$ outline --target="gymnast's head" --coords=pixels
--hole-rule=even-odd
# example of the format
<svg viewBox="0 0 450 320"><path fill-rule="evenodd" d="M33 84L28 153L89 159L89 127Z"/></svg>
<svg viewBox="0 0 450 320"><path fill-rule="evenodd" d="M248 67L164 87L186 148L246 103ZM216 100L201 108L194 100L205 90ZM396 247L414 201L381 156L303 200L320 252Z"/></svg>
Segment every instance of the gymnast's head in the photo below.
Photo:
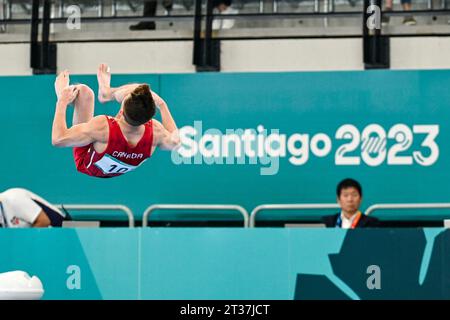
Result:
<svg viewBox="0 0 450 320"><path fill-rule="evenodd" d="M156 106L151 93L149 86L145 84L140 85L124 99L123 104L123 114L125 121L129 124L133 126L138 126L143 124L147 122L152 119L155 114L156 110Z"/></svg>

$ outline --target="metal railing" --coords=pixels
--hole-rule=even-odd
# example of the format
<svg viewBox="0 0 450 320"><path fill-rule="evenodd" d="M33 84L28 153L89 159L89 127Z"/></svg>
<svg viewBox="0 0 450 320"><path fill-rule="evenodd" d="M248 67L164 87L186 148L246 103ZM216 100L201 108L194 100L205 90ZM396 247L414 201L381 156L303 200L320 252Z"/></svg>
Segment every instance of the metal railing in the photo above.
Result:
<svg viewBox="0 0 450 320"><path fill-rule="evenodd" d="M194 28L192 36L183 32L182 36L178 33L161 34L147 38L137 37L130 37L122 35L118 38L104 39L82 39L78 37L71 39L66 39L49 35L49 25L54 24L63 24L68 22L64 16L64 1L38 0L32 0L32 6L30 52L31 61L30 66L35 74L56 74L57 64L56 49L59 42L124 41L135 41L174 40L193 41L193 61L197 71L220 71L220 40L278 39L327 38L363 38L363 62L366 69L390 67L389 39L393 37L442 36L450 36L450 32L445 28L423 28L407 30L394 30L383 28L381 23L375 30L369 29L367 22L370 16L367 9L374 4L381 8L382 0L363 0L363 10L338 11L334 0L324 0L322 10L320 0L314 0L314 12L279 12L280 1L272 0L272 11L267 13L264 7L265 0L261 0L259 13L219 14L213 14L213 0L194 0L195 9L193 14L177 15L133 16L127 15L117 16L117 1L113 0L111 6L111 16L104 15L105 1L97 0L95 8L97 12L95 17L81 17L82 23L133 21L145 22L170 20L170 22L189 21L193 22ZM260 31L255 34L246 32L241 34L231 33L213 32L213 20L243 20L308 19L322 18L324 27L329 29L328 19L337 17L359 18L362 22L362 34L359 28L342 28L340 35L333 32L303 32L270 33ZM427 2L428 10L394 11L381 11L381 15L387 17L408 15L433 17L450 15L450 11L447 7L446 0L441 0L441 8L436 10L432 7L432 2ZM11 0L0 0L4 14L0 17L0 32L4 32L9 24L30 24L30 19L13 19L11 12ZM39 17L39 11L43 2L43 18ZM42 36L38 36L38 29L42 29ZM28 42L22 39L20 43ZM42 22L42 28L38 27ZM133 6L129 5L130 11Z"/></svg>
<svg viewBox="0 0 450 320"><path fill-rule="evenodd" d="M248 212L242 207L238 205L215 205L193 204L176 204L178 205L170 204L158 204L156 205L151 205L144 211L143 216L142 226L147 228L149 218L152 212L159 210L196 210L203 211L207 210L222 211L226 210L231 211L237 211L242 214L244 224L244 228L248 228L249 219Z"/></svg>
<svg viewBox="0 0 450 320"><path fill-rule="evenodd" d="M261 7L258 13L247 13L229 14L225 15L221 14L214 14L200 13L201 18L206 18L210 15L215 19L221 20L228 19L244 20L277 19L316 18L347 17L361 17L362 11L335 11L336 5L334 0L325 0L323 4L323 10L320 10L320 4L318 0L314 0L314 10L311 12L279 12L278 7L278 0L273 0L272 8L271 12L265 12L264 7L264 1L260 1ZM195 18L196 14L187 14L164 16L158 15L147 17L140 15L133 15L117 16L117 1L111 2L111 13L108 17L103 14L105 6L102 1L98 1L97 8L97 15L92 17L82 17L83 23L122 21L129 22L177 20L181 21L192 20ZM427 0L427 9L423 10L399 11L393 11L383 12L383 15L390 17L395 16L404 16L405 14L417 16L433 16L450 15L450 10L447 9L447 5L445 0L441 0L441 5L439 9L432 6L430 0ZM0 0L1 11L0 20L3 24L28 24L31 20L26 18L18 19L12 19L11 6L11 0ZM52 11L58 14L52 14L51 23L67 23L67 18L64 11L65 5L64 1L51 2ZM211 0L206 0L207 3Z"/></svg>
<svg viewBox="0 0 450 320"><path fill-rule="evenodd" d="M268 204L260 205L253 209L250 216L250 221L249 228L255 228L256 217L259 212L265 210L311 210L334 209L338 209L341 207L336 203L334 204Z"/></svg>
<svg viewBox="0 0 450 320"><path fill-rule="evenodd" d="M365 212L366 215L370 215L373 212L377 210L384 210L407 209L450 209L450 203L403 203L399 204L376 204L369 207Z"/></svg>
<svg viewBox="0 0 450 320"><path fill-rule="evenodd" d="M121 211L127 216L128 220L129 227L132 228L135 226L135 222L133 213L129 207L122 205L114 205L98 204L94 205L80 204L57 204L56 207L60 209L67 210L90 211L94 210L97 211Z"/></svg>
<svg viewBox="0 0 450 320"><path fill-rule="evenodd" d="M340 205L336 203L330 204L323 204L311 203L309 204L266 204L260 205L254 208L249 216L248 212L243 207L238 205L202 204L163 204L151 205L144 211L143 216L142 226L147 228L150 215L157 210L173 210L184 211L188 210L201 211L213 210L211 211L237 211L242 215L244 228L255 228L257 215L262 211L273 210L312 210L335 209L340 209ZM130 228L135 227L135 219L131 209L123 205L115 205L97 204L93 205L83 204L57 204L56 207L63 210L102 211L121 211L127 216L128 222ZM450 203L406 203L394 204L376 204L369 206L365 212L367 216L378 210L414 209L450 209Z"/></svg>

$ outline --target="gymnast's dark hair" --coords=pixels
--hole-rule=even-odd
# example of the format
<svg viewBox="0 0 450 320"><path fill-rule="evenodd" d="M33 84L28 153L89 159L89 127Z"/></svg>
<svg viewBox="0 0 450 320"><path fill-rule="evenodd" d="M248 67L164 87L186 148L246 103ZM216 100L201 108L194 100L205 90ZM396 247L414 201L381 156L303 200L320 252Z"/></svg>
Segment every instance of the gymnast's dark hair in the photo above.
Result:
<svg viewBox="0 0 450 320"><path fill-rule="evenodd" d="M152 119L155 114L156 110L156 106L154 101L149 87L146 83L138 86L130 95L124 102L123 110L123 114L126 122L133 126L138 126L143 124L147 122Z"/></svg>

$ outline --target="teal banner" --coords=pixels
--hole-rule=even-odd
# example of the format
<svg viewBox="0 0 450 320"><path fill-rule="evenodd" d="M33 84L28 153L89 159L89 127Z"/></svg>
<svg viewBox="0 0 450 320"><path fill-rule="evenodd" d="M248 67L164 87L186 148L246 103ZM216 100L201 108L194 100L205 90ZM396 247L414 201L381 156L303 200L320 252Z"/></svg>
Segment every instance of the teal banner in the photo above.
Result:
<svg viewBox="0 0 450 320"><path fill-rule="evenodd" d="M332 203L336 201L335 186L342 179L350 176L360 181L364 190L363 209L374 203L449 202L448 189L450 181L449 137L450 101L450 70L423 71L308 72L304 73L229 73L154 75L113 75L112 86L135 82L146 82L166 100L180 129L182 145L177 152L157 151L152 158L137 170L118 178L101 180L76 172L71 149L57 149L51 145L51 128L56 100L52 76L2 77L0 82L3 92L3 116L0 121L3 133L0 138L4 156L0 160L2 171L0 188L25 187L54 203L119 203L129 206L139 220L147 205L164 203L238 204L250 211L261 203ZM115 114L120 106L112 102L104 105L96 103L96 114ZM72 83L85 83L97 91L96 76L74 76ZM151 218L160 219L163 215L157 212Z"/></svg>

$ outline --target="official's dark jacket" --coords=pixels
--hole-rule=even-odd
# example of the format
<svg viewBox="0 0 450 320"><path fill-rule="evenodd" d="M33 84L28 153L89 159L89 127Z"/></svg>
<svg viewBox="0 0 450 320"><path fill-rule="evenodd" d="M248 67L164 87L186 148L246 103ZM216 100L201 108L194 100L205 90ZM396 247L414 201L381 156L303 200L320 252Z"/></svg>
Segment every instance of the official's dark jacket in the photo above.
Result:
<svg viewBox="0 0 450 320"><path fill-rule="evenodd" d="M373 217L372 217L362 214L355 228L380 227L380 223L378 219ZM325 216L322 219L323 223L325 224L327 228L332 228L336 227L337 220L339 216L342 213L338 213L333 215Z"/></svg>

